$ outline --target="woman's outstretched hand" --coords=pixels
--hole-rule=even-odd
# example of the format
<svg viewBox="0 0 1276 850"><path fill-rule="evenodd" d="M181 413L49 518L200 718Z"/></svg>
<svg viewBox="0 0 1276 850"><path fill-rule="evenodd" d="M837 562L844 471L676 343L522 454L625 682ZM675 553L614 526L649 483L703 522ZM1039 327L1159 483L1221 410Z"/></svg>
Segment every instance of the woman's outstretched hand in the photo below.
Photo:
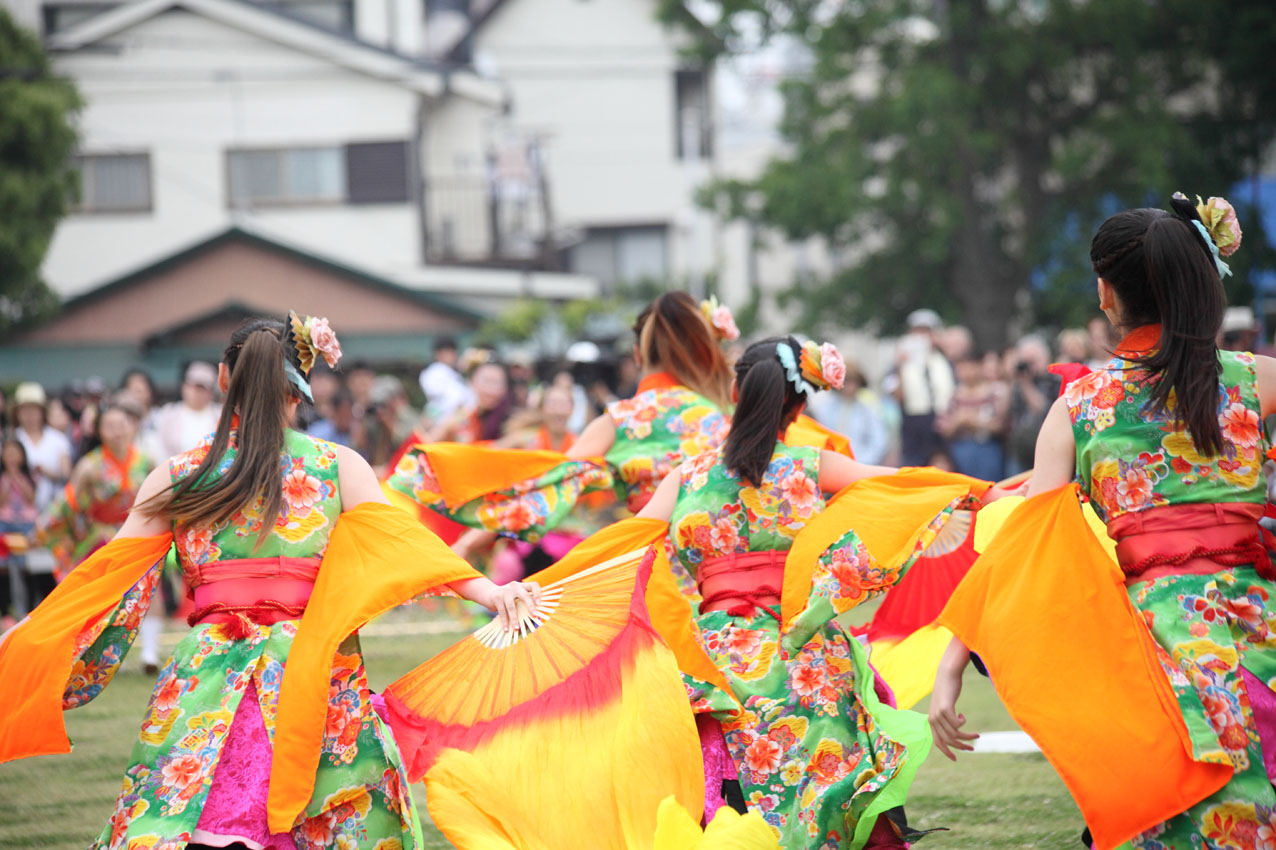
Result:
<svg viewBox="0 0 1276 850"><path fill-rule="evenodd" d="M929 720L935 745L949 760L956 761L954 750L970 751L974 749L970 742L979 738L978 734L961 730L967 719L956 711L956 704L961 692L963 675L970 653L959 640L953 639L939 666L930 702Z"/></svg>

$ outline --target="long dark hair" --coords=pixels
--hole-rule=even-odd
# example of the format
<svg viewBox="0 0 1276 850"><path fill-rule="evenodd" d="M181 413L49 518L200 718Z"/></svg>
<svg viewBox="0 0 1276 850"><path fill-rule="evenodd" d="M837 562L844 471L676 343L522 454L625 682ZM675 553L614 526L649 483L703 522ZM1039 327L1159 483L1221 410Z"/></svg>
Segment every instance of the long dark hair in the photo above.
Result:
<svg viewBox="0 0 1276 850"><path fill-rule="evenodd" d="M1131 359L1152 375L1151 394L1144 411L1156 416L1166 413L1171 393L1175 396L1174 420L1186 426L1198 451L1210 456L1222 452L1224 441L1218 418L1221 367L1216 341L1226 303L1221 280L1206 241L1191 222L1199 219L1191 202L1175 198L1173 202L1175 213L1146 208L1124 211L1105 220L1092 240L1090 255L1094 272L1113 287L1124 311L1123 323L1131 328L1151 324L1162 325L1161 341L1155 350Z"/></svg>
<svg viewBox="0 0 1276 850"><path fill-rule="evenodd" d="M735 364L738 399L724 448L724 460L727 467L756 487L761 486L762 478L771 461L780 430L796 413L807 400L806 394L798 391L788 378L777 354L777 345L789 345L797 363L802 349L793 337L776 337L762 340L751 345Z"/></svg>
<svg viewBox="0 0 1276 850"><path fill-rule="evenodd" d="M642 366L649 369L661 369L674 375L680 383L705 397L724 410L729 409L731 371L716 338L694 299L684 291L663 293L640 314L634 328L638 341L638 350Z"/></svg>
<svg viewBox="0 0 1276 850"><path fill-rule="evenodd" d="M197 469L140 508L152 514L166 509L180 527L208 527L222 523L260 498L262 523L257 546L270 534L282 505L281 454L284 447L288 400L302 395L285 374L285 357L300 371L297 351L288 324L277 319L248 319L234 331L222 359L229 372L229 384L215 436L209 450ZM233 419L238 416L237 454L229 469L214 480L209 480L221 464L229 445Z"/></svg>

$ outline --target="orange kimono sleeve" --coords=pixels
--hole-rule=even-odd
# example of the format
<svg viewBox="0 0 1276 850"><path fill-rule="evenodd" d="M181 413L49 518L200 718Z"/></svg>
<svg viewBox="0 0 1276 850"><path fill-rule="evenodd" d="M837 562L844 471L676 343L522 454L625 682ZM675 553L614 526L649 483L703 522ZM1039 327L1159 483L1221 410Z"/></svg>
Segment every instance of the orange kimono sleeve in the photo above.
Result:
<svg viewBox="0 0 1276 850"><path fill-rule="evenodd" d="M895 474L863 479L839 492L797 536L786 558L781 607L782 621L787 628L806 606L811 592L815 566L819 557L852 528L873 559L887 572L899 569L912 555L928 526L945 508L969 496L981 496L991 485L980 480L931 468L906 468Z"/></svg>
<svg viewBox="0 0 1276 850"><path fill-rule="evenodd" d="M1123 575L1088 527L1077 498L1076 484L1028 499L1011 516L953 594L938 621L983 658L999 695L1014 719L1034 739L1070 789L1100 850L1116 847L1137 834L1189 808L1224 785L1232 775L1231 766L1193 762L1188 734L1169 682L1156 657L1153 639L1125 592Z"/></svg>
<svg viewBox="0 0 1276 850"><path fill-rule="evenodd" d="M436 587L480 576L475 570L426 529L412 515L385 503L364 503L342 514L332 532L316 583L288 657L279 697L268 803L268 819L271 832L287 832L310 800L320 757L332 661L341 642L374 617Z"/></svg>
<svg viewBox="0 0 1276 850"><path fill-rule="evenodd" d="M32 756L71 752L63 718L63 696L77 651L76 641L90 624L111 612L156 563L164 559L173 539L171 533L152 537L114 539L76 567L26 619L0 639L0 680L5 683L6 697L0 701L0 762Z"/></svg>

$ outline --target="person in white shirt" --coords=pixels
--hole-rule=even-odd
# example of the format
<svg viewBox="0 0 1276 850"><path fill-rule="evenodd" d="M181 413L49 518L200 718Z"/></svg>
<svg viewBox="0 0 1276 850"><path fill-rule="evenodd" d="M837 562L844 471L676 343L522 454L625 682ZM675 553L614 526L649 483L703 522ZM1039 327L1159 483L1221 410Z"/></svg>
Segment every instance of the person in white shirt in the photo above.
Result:
<svg viewBox="0 0 1276 850"><path fill-rule="evenodd" d="M69 478L72 467L72 447L66 435L47 425L47 396L39 383L26 382L19 385L15 391L14 402L17 427L16 435L26 450L29 464L37 479L37 508L42 511L53 499Z"/></svg>
<svg viewBox="0 0 1276 850"><path fill-rule="evenodd" d="M66 435L49 425L47 419L48 400L42 385L32 382L24 382L15 389L14 403L17 426L16 436L26 450L29 467L36 480L36 512L43 513L61 492L72 472L72 446ZM55 587L53 555L45 548L33 548L26 555L26 574L20 577L21 581L13 584L16 612L22 617Z"/></svg>
<svg viewBox="0 0 1276 850"><path fill-rule="evenodd" d="M431 421L436 422L446 419L461 409L473 403L473 391L457 369L458 350L456 341L444 336L436 342L433 355L433 362L419 374L419 383L427 399L426 414Z"/></svg>
<svg viewBox="0 0 1276 850"><path fill-rule="evenodd" d="M203 361L193 361L187 366L181 390L181 399L161 409L157 417L157 430L164 457L170 457L194 448L205 436L215 431L222 407L214 401L217 372L211 364Z"/></svg>
<svg viewBox="0 0 1276 850"><path fill-rule="evenodd" d="M945 444L936 428L936 418L950 407L955 389L955 380L952 367L947 359L935 346L935 336L943 324L934 310L918 309L907 317L908 332L900 341L897 367L883 385L898 399L902 409L901 446L902 463L906 466L923 466Z"/></svg>

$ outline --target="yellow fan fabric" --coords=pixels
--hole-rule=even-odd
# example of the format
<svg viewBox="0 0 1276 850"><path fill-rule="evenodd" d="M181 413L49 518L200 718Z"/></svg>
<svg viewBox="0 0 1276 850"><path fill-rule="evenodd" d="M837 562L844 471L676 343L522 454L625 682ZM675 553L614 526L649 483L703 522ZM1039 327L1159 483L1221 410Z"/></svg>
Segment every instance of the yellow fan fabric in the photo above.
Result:
<svg viewBox="0 0 1276 850"><path fill-rule="evenodd" d="M283 679L277 711L268 806L268 822L272 833L288 832L310 800L319 759L327 706L332 660L340 643L372 618L433 588L478 577L478 573L411 515L389 504L366 502L342 514L332 532L313 591L291 648Z"/></svg>
<svg viewBox="0 0 1276 850"><path fill-rule="evenodd" d="M940 661L952 639L952 632L933 622L898 640L873 641L870 645L872 666L893 691L898 708L910 709L931 692Z"/></svg>
<svg viewBox="0 0 1276 850"><path fill-rule="evenodd" d="M0 644L0 680L5 683L6 695L0 702L0 763L18 758L71 752L71 745L65 729L62 701L76 652L76 641L85 628L117 607L122 597L165 557L173 539L171 533L151 537L114 539L77 566L22 623L10 631Z"/></svg>
<svg viewBox="0 0 1276 850"><path fill-rule="evenodd" d="M1233 774L1231 766L1193 762L1190 740L1168 680L1155 655L1153 639L1125 592L1123 575L1093 533L1078 503L1078 489L1075 483L1030 499L1019 506L956 590L938 621L983 658L1002 700L1018 724L1033 737L1066 784L1101 850L1107 850L1184 810L1223 786Z"/></svg>
<svg viewBox="0 0 1276 850"><path fill-rule="evenodd" d="M649 549L640 549L545 585L546 598L555 601L546 621L507 648L491 648L472 635L391 685L385 693L392 725L411 780L424 775L431 818L458 849L645 850L653 846L659 803L670 795L697 817L703 808L703 777L698 737L674 656L660 641L646 615L643 593L655 559Z"/></svg>
<svg viewBox="0 0 1276 850"><path fill-rule="evenodd" d="M774 832L759 813L753 812L743 815L728 806L720 807L708 827L702 830L698 822L670 796L659 805L654 850L781 850Z"/></svg>
<svg viewBox="0 0 1276 850"><path fill-rule="evenodd" d="M544 584L575 574L590 566L643 547L651 547L656 558L645 594L647 614L664 643L673 652L680 670L702 681L717 686L726 694L732 693L727 679L702 650L690 606L674 579L664 543L669 524L657 519L633 517L608 526L582 541L557 563L536 575L535 580Z"/></svg>

